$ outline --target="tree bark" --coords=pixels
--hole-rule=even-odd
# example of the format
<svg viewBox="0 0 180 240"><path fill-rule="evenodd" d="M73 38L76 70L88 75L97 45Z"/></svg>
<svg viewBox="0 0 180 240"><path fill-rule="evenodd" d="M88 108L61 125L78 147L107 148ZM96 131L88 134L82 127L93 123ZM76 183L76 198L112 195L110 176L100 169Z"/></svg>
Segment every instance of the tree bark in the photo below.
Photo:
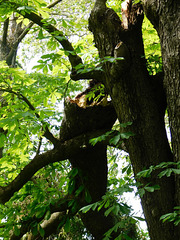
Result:
<svg viewBox="0 0 180 240"><path fill-rule="evenodd" d="M84 194L81 194L78 198L78 202L79 208L90 203L91 202L95 202L101 200L101 197L105 194L107 185L107 158L106 153L107 147L103 144L98 144L95 146L82 146L81 153L75 155L68 160L72 163L72 168L78 169L78 175L75 180L76 182L76 186L74 190L74 194L77 189L81 186L85 186L85 190L90 196L90 201L85 200L86 198ZM66 101L64 110L65 114L61 127L60 136L60 140L64 141L68 139L90 131L97 130L103 130L102 134L111 129L112 126L116 119L116 114L112 105L102 106L94 106L92 107L88 106L85 108L79 107L75 102L71 101ZM109 230L109 228L113 227L114 223L110 217L105 217L103 213L94 211L96 212L90 212L85 214L81 214L83 222L87 228L93 235L97 239L102 239L105 232Z"/></svg>
<svg viewBox="0 0 180 240"><path fill-rule="evenodd" d="M104 71L106 75L104 82L106 88L112 99L118 118L120 122L134 122L129 128L135 135L126 142L126 146L132 163L135 176L136 177L137 173L161 162L173 161L173 156L167 139L164 122L164 112L166 107L164 104L164 96L159 93L163 93L163 89L158 89L155 93L154 88L153 78L149 76L146 68L146 64L144 56L144 50L141 30L143 17L143 10L141 4L136 4L128 8L128 15L127 19L128 25L121 21L117 15L113 10L106 7L104 1L97 0L91 14L89 21L89 27L94 35L94 40L99 52L100 57L111 56L120 57L124 57L124 60L113 63L108 63L104 64ZM175 181L174 176L159 179L155 172L150 179L140 179L141 184L145 185L150 182L152 185L159 184L160 190L153 193L146 192L141 199L143 208L149 231L150 236L152 240L179 239L178 235L173 224L169 223L164 224L159 220L162 215L173 211L175 204Z"/></svg>
<svg viewBox="0 0 180 240"><path fill-rule="evenodd" d="M179 73L179 41L178 37L179 17L179 5L176 1L158 0L145 0L145 8L147 15L157 30L160 37L164 70L164 75L150 76L147 71L141 30L143 18L143 10L140 4L132 5L132 0L123 8L122 21L114 11L106 7L106 0L96 0L89 21L89 28L93 32L95 43L101 58L107 56L124 58L121 60L117 60L113 63L107 62L103 64L104 74L99 71L90 75L96 78L103 75L102 81L111 97L115 110L110 106L95 106L91 108L80 108L73 102L68 103L65 109L66 115L61 127L60 143L51 152L51 159L60 156L58 149L62 142L66 145L66 141L92 131L100 130L103 134L112 127L117 115L120 122L133 122L126 130L136 134L125 142L132 164L136 178L138 172L162 162L178 161L179 152L180 124ZM173 207L179 205L180 199L179 177L175 176L159 179L155 171L150 178L137 180L144 186L149 183L153 185L158 184L161 190L151 193L146 192L141 198L142 204L150 235L152 240L176 239L180 238L179 228L170 223L163 224L159 219L162 215L173 211ZM76 189L83 184L90 194L92 202L98 201L106 191L107 177L107 169L106 146L100 143L93 147L88 144L83 145L77 154L67 155L73 167L78 169L79 173L76 180ZM97 239L102 239L104 233L115 224L114 217L105 218L103 212L90 212L81 216L84 223ZM14 66L14 60L16 56L16 51L11 55L7 31L9 23L8 18L4 25L4 33L1 43L0 59L6 59L8 64ZM166 97L164 93L162 82L163 78L166 91L172 138L172 154L166 134L164 120L164 112L166 108ZM29 18L52 34L56 29L52 26L41 23L42 18L33 13L26 13L25 17ZM8 188L0 188L3 203L9 199L14 192L13 183ZM69 59L73 68L82 61L76 54L70 54ZM59 41L66 50L74 50L68 40ZM84 192L79 197L79 207L86 204ZM19 183L25 170L15 180ZM16 190L25 184L24 177L22 182ZM74 79L81 78L72 72ZM7 189L7 196L2 196ZM113 239L119 234L117 232ZM65 145L63 149L67 150Z"/></svg>
<svg viewBox="0 0 180 240"><path fill-rule="evenodd" d="M159 1L153 0L146 0L144 6L146 14L148 18L154 26L158 34L160 39L162 56L163 61L164 75L164 79L163 83L166 91L168 108L169 119L171 132L171 137L174 160L179 162L180 146L180 84L180 73L179 69L180 63L180 35L179 37L180 29L180 3L177 1L167 1L163 0ZM176 201L176 206L180 205L180 180L178 175L176 178L176 194L177 192Z"/></svg>
<svg viewBox="0 0 180 240"><path fill-rule="evenodd" d="M101 200L101 197L106 193L107 183L107 175L108 171L107 164L107 158L106 154L107 150L107 145L103 144L101 142L93 146L89 145L89 146L83 145L81 152L69 158L73 168L78 169L78 174L75 179L75 183L74 196L76 191L80 186L84 186L85 190L83 193L78 196L77 204L78 203L77 209L90 203L93 203ZM116 113L112 105L113 104L108 103L104 106L98 105L91 106L87 106L84 108L80 107L72 100L65 102L65 115L61 126L60 137L60 141L64 141L77 136L85 133L88 131L102 130L102 134L105 133L111 129L117 117ZM102 207L101 211L89 211L85 214L81 213L81 218L85 226L91 233L94 237L97 240L103 239L105 233L111 228L119 221L120 221L120 217L114 216L111 214L106 217L104 214L105 210ZM112 237L114 239L123 231L129 233L131 238L135 240L137 235L135 225L132 224L128 229L120 229L119 228L117 232L113 232ZM87 192L91 198L88 200L86 196ZM76 199L76 196L73 197Z"/></svg>

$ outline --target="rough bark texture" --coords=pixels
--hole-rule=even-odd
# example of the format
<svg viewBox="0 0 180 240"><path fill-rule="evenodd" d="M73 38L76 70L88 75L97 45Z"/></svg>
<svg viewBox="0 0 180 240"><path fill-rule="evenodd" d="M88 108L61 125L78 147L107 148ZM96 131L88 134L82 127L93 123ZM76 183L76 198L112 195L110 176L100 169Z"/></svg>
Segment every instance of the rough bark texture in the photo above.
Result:
<svg viewBox="0 0 180 240"><path fill-rule="evenodd" d="M93 202L99 201L105 193L107 185L107 165L106 146L99 144L96 146L82 146L81 153L76 155L69 159L71 163L73 168L77 168L80 174L76 178L76 190L79 186L84 185L86 190L90 195ZM112 105L105 106L96 106L84 108L79 107L76 103L69 101L65 102L65 115L61 127L60 136L60 140L63 141L76 136L87 132L96 130L101 129L104 134L109 128L110 130L116 118L116 114ZM96 239L102 239L104 233L109 230L109 228L113 227L114 221L109 217L105 218L102 212L92 212L87 214L82 214L82 219L85 225L90 231ZM88 204L85 200L82 194L79 198L79 207Z"/></svg>
<svg viewBox="0 0 180 240"><path fill-rule="evenodd" d="M101 200L101 197L105 194L107 186L107 175L108 171L107 164L107 155L106 157L107 146L101 143L99 143L94 146L89 145L89 146L83 145L80 153L69 158L73 168L77 168L79 172L78 176L76 178L76 186L75 191L80 186L84 186L86 191L90 194L91 199L91 203ZM79 107L75 102L71 101L67 101L65 104L65 115L61 126L60 137L60 141L64 141L68 139L90 131L101 130L102 134L106 132L111 129L117 117L113 106L108 102L106 106L96 105L92 106L88 106L85 108ZM95 239L99 240L103 238L105 233L116 224L121 219L116 217L118 216L108 215L106 218L104 214L105 210L103 208L100 212L96 211L90 211L85 214L81 213L81 217L84 224L94 237ZM129 233L131 238L135 240L136 239L136 232L135 225L132 224L128 229L120 229L112 234L114 240L121 232L121 230L125 231ZM88 204L83 192L78 198L79 207L81 207Z"/></svg>
<svg viewBox="0 0 180 240"><path fill-rule="evenodd" d="M180 63L180 5L179 1L174 1L170 0L168 1L164 0L158 1L153 0L145 1L144 7L147 16L154 26L158 33L160 39L162 54L164 73L164 86L166 91L168 107L169 118L171 131L172 141L172 146L174 158L175 161L179 161L180 147L180 84L180 73L179 69ZM180 180L177 176L176 183L177 184L176 191L177 195L176 202L176 206L180 205Z"/></svg>
<svg viewBox="0 0 180 240"><path fill-rule="evenodd" d="M117 44L124 45L123 49L119 51L118 57L124 57L124 61L120 61L113 64L105 64L104 69L106 76L104 83L111 97L120 122L125 122L132 121L133 125L129 127L131 131L135 133L135 136L130 138L126 143L127 150L129 152L135 175L140 171L152 165L156 165L161 162L172 161L173 158L167 138L163 119L164 115L164 96L159 94L164 90L158 91L158 96L154 89L153 79L149 76L145 66L144 51L143 43L142 39L141 26L143 18L143 10L141 4L136 4L128 9L128 27L124 29L124 23L122 23L117 15L112 9L108 9L103 2L97 0L91 14L89 21L89 26L94 35L94 40L99 52L100 57L109 56L114 56L114 51L118 48ZM141 199L149 231L150 236L152 240L179 239L178 233L174 230L174 225L170 223L164 224L158 219L165 213L172 212L175 205L175 181L174 177L158 179L157 175L155 172L149 180L139 180L144 184L151 182L152 185L156 184L160 184L160 190L153 193L146 193Z"/></svg>
<svg viewBox="0 0 180 240"><path fill-rule="evenodd" d="M3 31L3 35L1 40L0 41L0 60L5 60L9 66L14 67L16 66L16 59L18 46L20 42L18 39L22 33L23 31L22 26L22 22L21 22L17 24L16 20L18 19L13 14L13 18L11 20L11 25L8 17L4 22ZM9 26L10 23L10 28Z"/></svg>
<svg viewBox="0 0 180 240"><path fill-rule="evenodd" d="M132 1L126 1L127 5L123 5L122 14L122 21L114 11L106 7L106 0L97 0L89 18L89 28L94 35L95 44L98 49L100 58L107 56L116 57L123 57L123 60L118 60L114 63L106 62L103 66L104 72L98 71L93 71L84 75L76 74L74 67L83 61L75 54L70 54L69 59L73 69L71 77L75 80L83 78L93 78L103 82L112 99L113 105L88 107L84 108L78 107L74 101L67 101L65 107L65 117L61 127L60 140L53 138L49 139L54 143L54 149L43 154L36 156L9 185L0 188L0 199L2 203L7 202L13 194L17 191L41 168L47 164L69 158L73 168L77 168L79 173L76 178L76 189L83 184L90 195L92 202L98 201L106 191L107 179L107 168L106 145L99 143L93 147L88 143L92 132L103 134L111 128L117 116L120 122L130 122L134 123L125 131L130 131L136 134L125 142L127 151L129 152L135 176L141 171L152 165L156 165L162 162L178 161L179 152L180 128L179 70L179 18L180 14L178 1L168 0L146 0L144 7L148 17L157 29L161 42L164 74L149 77L144 56L144 49L141 30L143 18L143 7L139 4L132 5ZM159 179L155 171L149 179L138 179L143 186L149 183L153 186L158 183L160 190L153 193L146 192L141 199L143 208L149 231L150 236L152 240L171 240L180 239L180 230L171 223L162 223L159 219L162 215L173 211L173 207L180 204L180 185L178 176L166 177ZM0 59L6 60L9 65L14 67L18 44L23 38L27 32L22 35L21 23L17 24L15 18L13 22L9 36L8 34L9 18L4 23L3 35L1 40ZM103 235L109 228L113 227L117 219L109 215L107 219L103 212L89 212L81 216L84 223L97 240L102 239ZM58 30L50 24L44 24L41 17L32 12L24 15L52 34ZM167 139L164 122L164 112L166 108L166 94L172 137L172 153ZM87 204L84 191L78 197L78 203L77 210ZM69 41L63 38L60 42L65 50L74 50ZM57 209L61 212L73 209L67 208L69 199L67 199L65 209ZM26 225L21 234L29 230ZM111 238L114 239L120 233L118 232ZM133 231L131 238L136 239ZM2 154L2 149L0 149L0 157ZM73 199L77 198L73 193ZM55 224L59 224L59 218ZM62 37L62 32L58 35Z"/></svg>

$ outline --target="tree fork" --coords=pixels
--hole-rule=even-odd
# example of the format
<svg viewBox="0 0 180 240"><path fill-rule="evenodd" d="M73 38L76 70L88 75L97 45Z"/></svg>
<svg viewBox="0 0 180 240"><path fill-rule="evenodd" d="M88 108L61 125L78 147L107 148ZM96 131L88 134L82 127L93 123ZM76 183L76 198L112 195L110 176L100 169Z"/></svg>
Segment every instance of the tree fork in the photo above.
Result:
<svg viewBox="0 0 180 240"><path fill-rule="evenodd" d="M76 187L74 190L74 194L78 188L83 185L86 191L90 194L91 202L92 203L99 201L106 191L107 185L107 176L108 172L107 165L107 158L106 153L107 149L107 145L100 142L93 146L82 146L81 152L69 158L73 168L77 168L80 174L76 178ZM104 133L111 129L116 119L116 114L112 105L108 102L106 106L96 105L92 106L88 106L85 108L80 107L72 100L67 100L65 104L65 114L64 119L61 126L60 137L60 142L76 136L77 135L84 133L87 131L98 130L102 130ZM103 238L105 233L111 228L119 221L121 221L120 217L114 216L111 214L106 217L104 216L105 208L100 211L91 211L91 210L86 213L81 213L81 218L86 228L91 232L94 237L98 240ZM88 203L84 194L80 194L77 201L80 207L90 204ZM132 239L136 239L136 230L135 225L131 225L133 226L129 226L131 237ZM128 230L126 229L118 229L119 230L111 235L114 240L121 232Z"/></svg>

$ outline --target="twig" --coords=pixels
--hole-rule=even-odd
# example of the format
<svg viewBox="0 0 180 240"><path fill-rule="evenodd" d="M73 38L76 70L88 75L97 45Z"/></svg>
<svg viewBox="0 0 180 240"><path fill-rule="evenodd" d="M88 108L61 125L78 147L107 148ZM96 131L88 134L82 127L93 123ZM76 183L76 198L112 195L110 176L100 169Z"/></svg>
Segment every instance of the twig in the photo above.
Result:
<svg viewBox="0 0 180 240"><path fill-rule="evenodd" d="M69 79L66 85L66 87L64 93L64 103L65 101L66 95L70 81L72 80L70 79Z"/></svg>
<svg viewBox="0 0 180 240"><path fill-rule="evenodd" d="M38 144L38 147L36 152L36 156L39 155L41 146L42 144L42 137L40 136Z"/></svg>
<svg viewBox="0 0 180 240"><path fill-rule="evenodd" d="M48 5L47 8L51 8L58 4L58 3L62 1L63 0L56 0L55 2Z"/></svg>

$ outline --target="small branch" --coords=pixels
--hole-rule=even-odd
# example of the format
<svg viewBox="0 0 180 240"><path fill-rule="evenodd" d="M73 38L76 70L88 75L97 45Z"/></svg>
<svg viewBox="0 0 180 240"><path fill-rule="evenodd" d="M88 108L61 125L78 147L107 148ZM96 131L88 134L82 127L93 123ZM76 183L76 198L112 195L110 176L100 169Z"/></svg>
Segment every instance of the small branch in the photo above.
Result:
<svg viewBox="0 0 180 240"><path fill-rule="evenodd" d="M36 156L39 155L41 146L42 144L42 137L40 137L37 150L36 152Z"/></svg>
<svg viewBox="0 0 180 240"><path fill-rule="evenodd" d="M64 91L64 97L63 98L65 103L65 101L67 92L69 85L69 84L71 80L72 79L69 79L66 85L66 87Z"/></svg>
<svg viewBox="0 0 180 240"><path fill-rule="evenodd" d="M53 7L62 1L63 0L56 0L56 1L48 5L47 8L52 8Z"/></svg>

